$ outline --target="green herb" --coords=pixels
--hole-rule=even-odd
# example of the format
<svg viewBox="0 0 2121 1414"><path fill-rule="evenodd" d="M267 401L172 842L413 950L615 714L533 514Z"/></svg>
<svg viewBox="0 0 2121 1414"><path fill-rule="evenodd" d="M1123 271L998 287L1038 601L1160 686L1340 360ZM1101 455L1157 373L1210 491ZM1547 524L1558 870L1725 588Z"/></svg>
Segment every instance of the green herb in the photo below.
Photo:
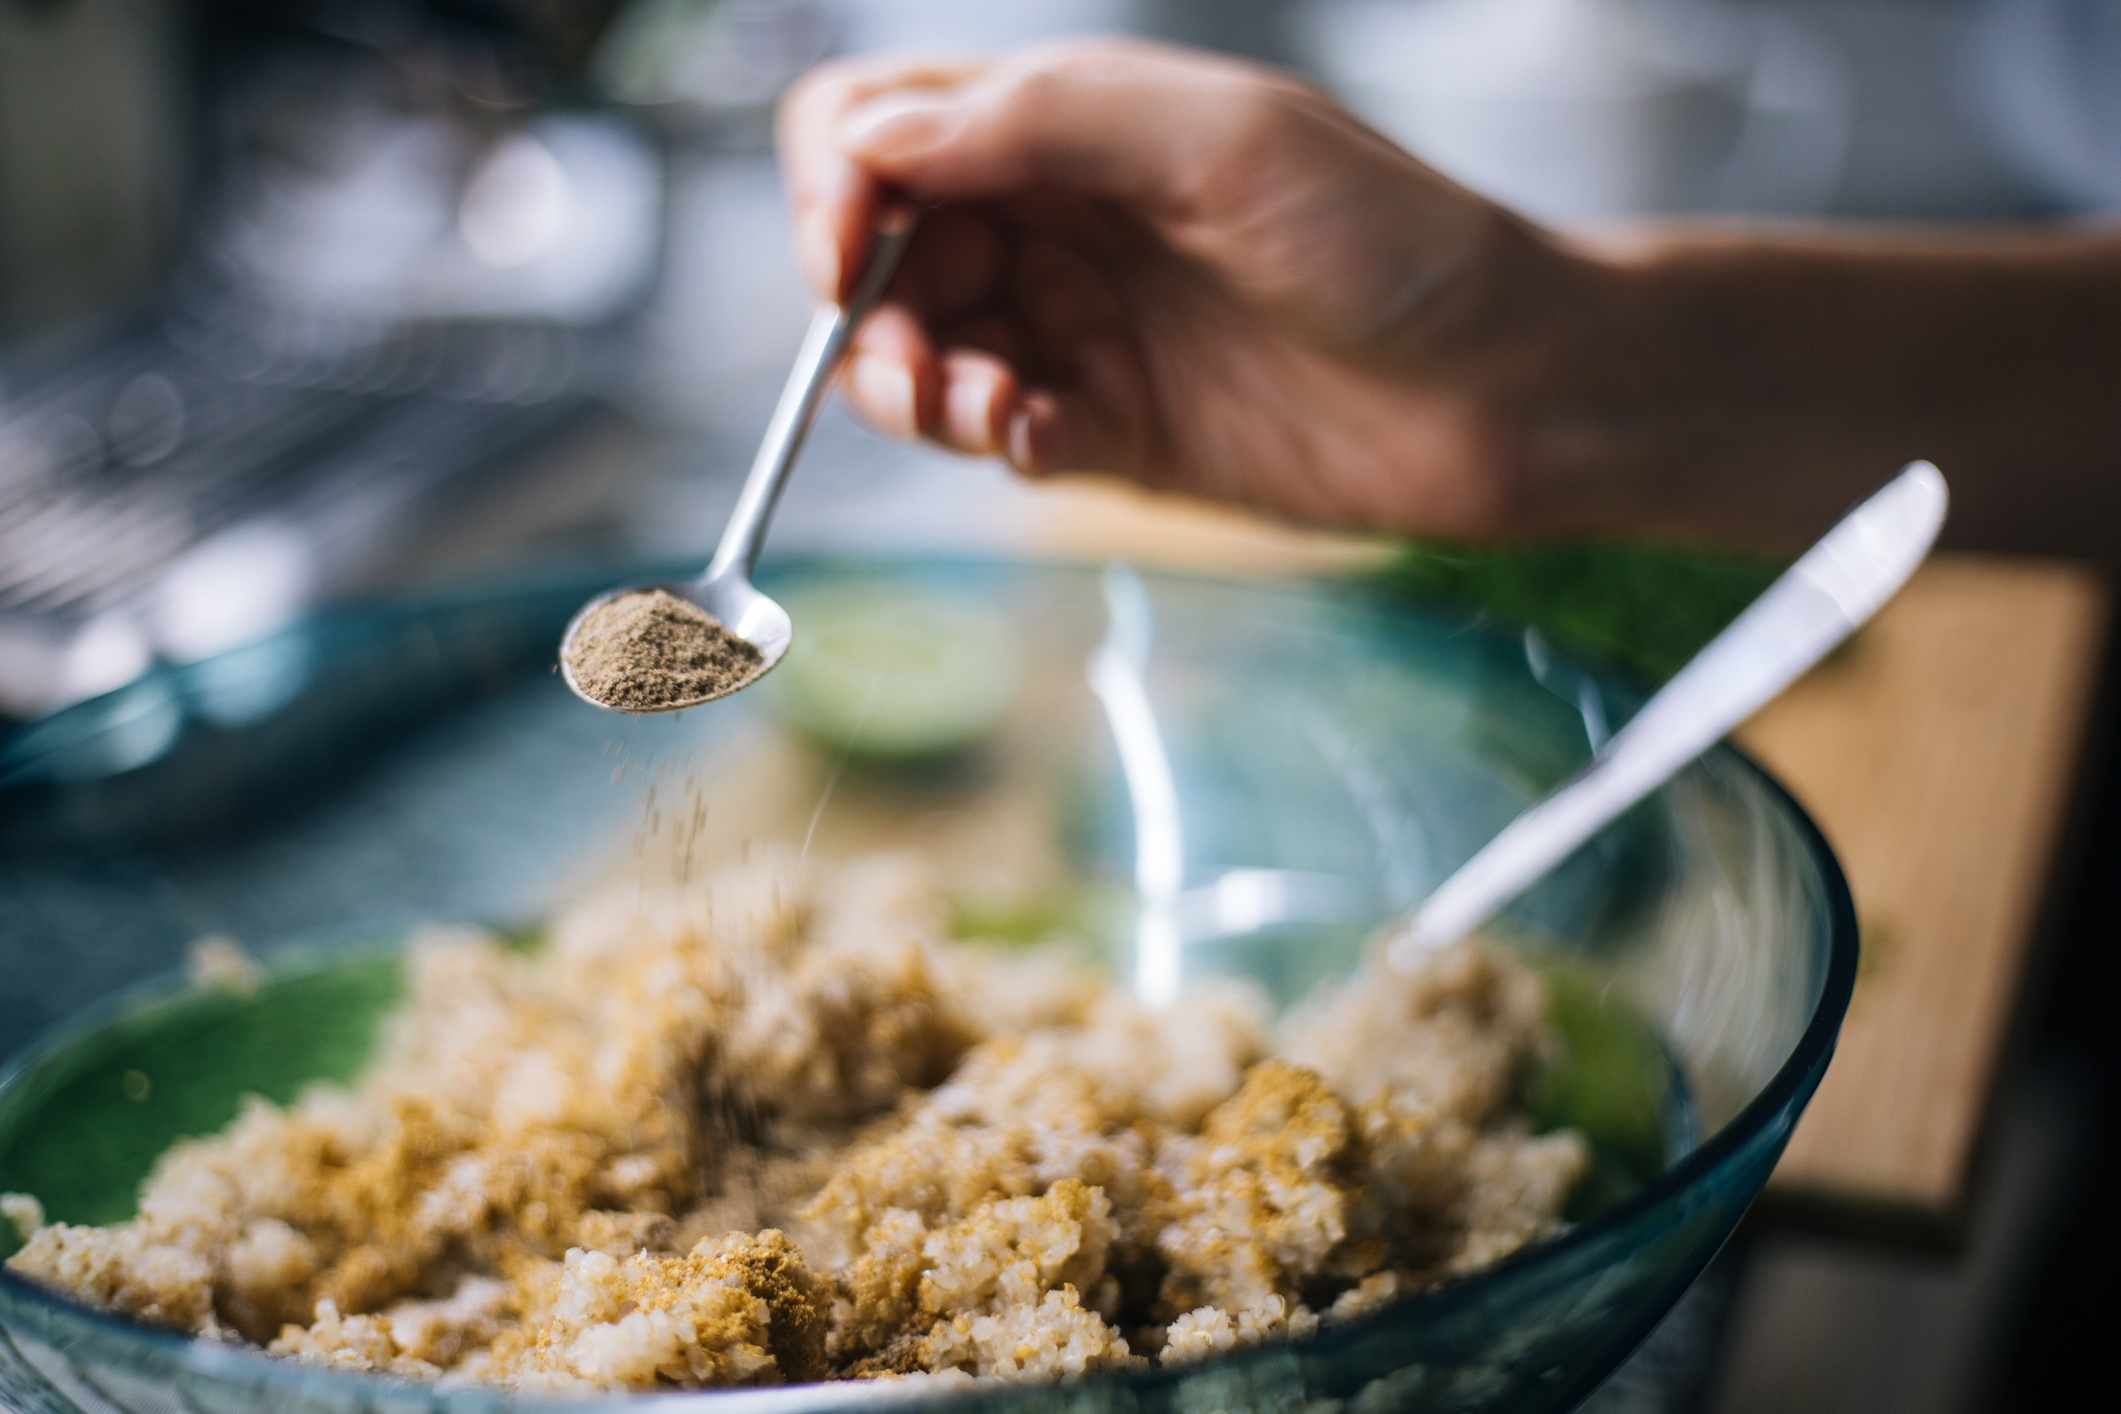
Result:
<svg viewBox="0 0 2121 1414"><path fill-rule="evenodd" d="M1501 549L1433 544L1409 545L1377 578L1386 589L1536 628L1568 655L1606 664L1653 683L1668 678L1765 589L1785 567L1781 562L1757 556L1653 545L1580 544Z"/></svg>
<svg viewBox="0 0 2121 1414"><path fill-rule="evenodd" d="M1557 964L1540 968L1547 989L1548 1015L1558 1045L1530 1086L1525 1108L1540 1133L1566 1127L1581 1131L1592 1147L1593 1165L1571 1197L1566 1215L1574 1219L1627 1196L1662 1172L1667 1162L1668 1127L1677 1095L1676 1074L1652 1027L1608 989Z"/></svg>

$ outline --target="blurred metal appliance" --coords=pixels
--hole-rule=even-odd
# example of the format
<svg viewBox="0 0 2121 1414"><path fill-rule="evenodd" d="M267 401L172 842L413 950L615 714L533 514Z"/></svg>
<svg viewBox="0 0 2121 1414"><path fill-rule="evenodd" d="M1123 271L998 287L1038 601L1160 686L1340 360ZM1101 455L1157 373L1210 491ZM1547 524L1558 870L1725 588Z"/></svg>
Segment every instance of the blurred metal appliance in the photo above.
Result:
<svg viewBox="0 0 2121 1414"><path fill-rule="evenodd" d="M538 101L560 71L524 66L523 54L563 53L577 77L590 47L571 26L528 32L507 10L398 4L298 7L263 18L199 6L215 146L176 257L152 301L91 340L0 349L0 716L28 718L125 683L157 659L196 659L273 629L322 599L367 587L405 531L485 470L598 406L597 391L622 375L626 326L659 269L664 185L660 152L631 125L606 112L554 110Z"/></svg>

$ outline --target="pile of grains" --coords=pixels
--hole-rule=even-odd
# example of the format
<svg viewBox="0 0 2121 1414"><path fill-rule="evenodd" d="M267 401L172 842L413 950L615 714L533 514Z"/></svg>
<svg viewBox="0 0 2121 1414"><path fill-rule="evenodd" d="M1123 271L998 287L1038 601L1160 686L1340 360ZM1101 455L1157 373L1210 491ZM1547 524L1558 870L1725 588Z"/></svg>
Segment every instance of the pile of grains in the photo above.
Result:
<svg viewBox="0 0 2121 1414"><path fill-rule="evenodd" d="M566 667L574 686L591 700L614 710L641 713L665 711L714 699L743 687L762 672L762 657L754 644L736 636L698 606L658 588L619 595L590 608L562 648Z"/></svg>
<svg viewBox="0 0 2121 1414"><path fill-rule="evenodd" d="M1547 1043L1538 979L1495 951L1462 943L1407 975L1380 971L1322 995L1270 1033L1263 999L1235 985L1204 989L1152 1012L1060 955L950 941L946 897L915 860L885 855L808 873L790 856L755 857L742 867L690 886L626 886L565 911L534 956L477 933L431 933L413 948L409 995L358 1084L318 1087L284 1110L255 1099L224 1132L170 1149L144 1186L137 1218L106 1229L44 1223L32 1199L0 1200L28 1236L11 1269L97 1306L328 1367L532 1389L686 1389L870 1376L1049 1377L1195 1360L1368 1307L1490 1262L1550 1230L1588 1155L1573 1131L1533 1136L1516 1109L1527 1069Z"/></svg>

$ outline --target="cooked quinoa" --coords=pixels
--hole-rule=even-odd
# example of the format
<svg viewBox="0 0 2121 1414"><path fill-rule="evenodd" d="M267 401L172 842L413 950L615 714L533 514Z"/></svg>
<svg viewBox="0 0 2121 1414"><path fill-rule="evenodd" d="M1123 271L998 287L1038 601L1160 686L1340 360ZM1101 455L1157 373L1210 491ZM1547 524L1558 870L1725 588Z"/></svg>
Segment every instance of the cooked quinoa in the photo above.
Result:
<svg viewBox="0 0 2121 1414"><path fill-rule="evenodd" d="M534 956L479 933L433 931L412 947L409 996L356 1085L315 1087L287 1109L253 1099L224 1132L173 1146L144 1184L137 1218L105 1229L44 1222L33 1200L0 1198L27 1238L11 1269L104 1309L330 1367L541 1390L697 1388L902 1374L1035 1378L1194 1360L1356 1311L1492 1262L1550 1229L1588 1154L1573 1131L1533 1136L1518 1110L1527 1070L1547 1043L1537 977L1492 949L1459 944L1411 975L1376 969L1269 1028L1264 999L1236 984L1207 988L1151 1011L1063 957L950 941L946 897L915 861L887 855L819 871L776 855L687 886L617 888L562 913Z"/></svg>

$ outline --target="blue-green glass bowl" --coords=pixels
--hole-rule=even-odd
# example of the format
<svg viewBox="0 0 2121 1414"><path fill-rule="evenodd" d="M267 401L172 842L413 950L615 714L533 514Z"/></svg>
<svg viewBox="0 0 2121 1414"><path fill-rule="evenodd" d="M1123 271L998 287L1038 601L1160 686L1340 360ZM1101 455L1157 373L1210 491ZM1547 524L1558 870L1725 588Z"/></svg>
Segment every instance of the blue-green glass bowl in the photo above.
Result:
<svg viewBox="0 0 2121 1414"><path fill-rule="evenodd" d="M398 985L390 938L419 920L532 921L642 831L668 830L681 777L709 783L700 849L786 836L825 856L883 840L931 846L966 885L961 906L977 931L1034 934L1061 923L1105 949L1118 974L1241 972L1286 1001L1353 964L1365 933L1416 901L1522 806L1567 775L1637 702L1627 687L1560 662L1540 644L1405 607L1356 586L1262 584L963 561L783 562L765 578L776 597L928 595L989 616L1014 638L1021 686L998 723L946 755L872 762L782 725L773 683L679 718L623 719L577 703L550 670L558 629L591 589L664 574L641 565L316 622L68 710L0 746L0 1047L18 1056L0 1084L0 1189L29 1188L61 1219L122 1218L148 1162L171 1138L224 1124L245 1090L284 1099L309 1080L354 1071ZM1707 1263L1762 1186L1827 1064L1855 975L1857 929L1831 852L1787 794L1738 753L1719 748L1590 845L1510 910L1498 933L1552 975L1603 1057L1648 1055L1657 1074L1565 1076L1558 1111L1636 1169L1573 1227L1494 1266L1304 1339L1176 1371L944 1394L886 1381L655 1397L661 1406L824 1408L915 1402L1084 1410L1559 1410L1573 1406L1628 1354ZM477 1410L538 1406L486 1388L441 1389L301 1366L100 1314L0 1273L0 1405L40 1411ZM269 960L270 981L252 998L156 980L204 933L231 933ZM1137 825L1180 850L1177 947L1138 956ZM1647 1169L1629 1096L1653 1100ZM1176 788L1176 822L1154 809L1155 777Z"/></svg>

